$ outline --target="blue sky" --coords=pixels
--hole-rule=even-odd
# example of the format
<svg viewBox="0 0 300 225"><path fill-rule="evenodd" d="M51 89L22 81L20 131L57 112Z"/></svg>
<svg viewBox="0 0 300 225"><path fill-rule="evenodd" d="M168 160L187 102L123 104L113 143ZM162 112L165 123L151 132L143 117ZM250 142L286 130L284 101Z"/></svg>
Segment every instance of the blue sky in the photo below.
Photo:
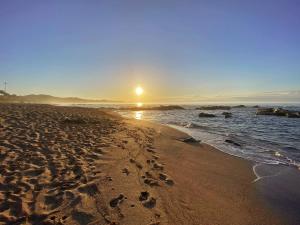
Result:
<svg viewBox="0 0 300 225"><path fill-rule="evenodd" d="M0 5L0 81L6 80L10 91L17 94L43 93L61 96L76 96L88 98L102 98L126 100L134 100L133 89L138 83L145 88L145 101L228 101L239 99L255 100L265 96L270 100L281 100L284 94L283 101L295 101L300 98L300 0L262 0L258 1L228 0L201 0L193 1L161 0L144 1L140 0L78 1L74 0L46 1L19 0L11 1L1 0Z"/></svg>

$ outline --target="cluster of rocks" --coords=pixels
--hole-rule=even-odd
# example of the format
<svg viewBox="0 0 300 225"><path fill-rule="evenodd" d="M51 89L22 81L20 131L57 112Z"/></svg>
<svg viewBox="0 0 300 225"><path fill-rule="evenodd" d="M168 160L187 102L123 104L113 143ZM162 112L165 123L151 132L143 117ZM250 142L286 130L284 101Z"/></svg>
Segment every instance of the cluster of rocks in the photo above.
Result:
<svg viewBox="0 0 300 225"><path fill-rule="evenodd" d="M262 115L273 116L277 116L293 118L300 118L300 113L299 111L295 111L279 108L261 108L257 106L254 107L257 108L256 115ZM208 113L200 112L198 116L201 117L212 118L217 117L217 115ZM230 112L226 112L222 112L222 116L223 114L225 118L230 118L232 117L232 113ZM215 109L216 106L210 106ZM236 106L239 107L243 107L242 105L240 106ZM222 107L221 105L220 107Z"/></svg>
<svg viewBox="0 0 300 225"><path fill-rule="evenodd" d="M243 105L229 106L216 105L214 106L203 106L195 108L197 110L231 110L233 108L244 108L247 106Z"/></svg>
<svg viewBox="0 0 300 225"><path fill-rule="evenodd" d="M212 114L200 112L198 116L200 117L204 117L211 118L218 117L214 114ZM232 113L228 112L224 112L221 114L225 116L225 118L231 118L232 117Z"/></svg>
<svg viewBox="0 0 300 225"><path fill-rule="evenodd" d="M277 116L283 116L291 118L300 118L300 112L287 110L286 109L278 108L261 108L257 109L256 115L260 115Z"/></svg>

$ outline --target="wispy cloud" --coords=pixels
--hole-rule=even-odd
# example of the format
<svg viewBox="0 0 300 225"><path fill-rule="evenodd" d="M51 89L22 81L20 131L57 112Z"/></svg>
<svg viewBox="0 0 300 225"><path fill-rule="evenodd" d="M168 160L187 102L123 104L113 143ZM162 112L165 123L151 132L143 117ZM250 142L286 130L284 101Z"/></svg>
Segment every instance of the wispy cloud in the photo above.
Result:
<svg viewBox="0 0 300 225"><path fill-rule="evenodd" d="M246 94L228 94L226 93L222 94L210 95L198 94L200 95L194 94L178 96L172 96L156 99L154 101L163 102L161 101L170 102L300 102L300 90L284 90L282 91L269 91L256 93Z"/></svg>
<svg viewBox="0 0 300 225"><path fill-rule="evenodd" d="M300 90L290 90L286 91L271 91L258 93L246 96L236 96L232 98L243 101L255 101L274 102L300 102Z"/></svg>

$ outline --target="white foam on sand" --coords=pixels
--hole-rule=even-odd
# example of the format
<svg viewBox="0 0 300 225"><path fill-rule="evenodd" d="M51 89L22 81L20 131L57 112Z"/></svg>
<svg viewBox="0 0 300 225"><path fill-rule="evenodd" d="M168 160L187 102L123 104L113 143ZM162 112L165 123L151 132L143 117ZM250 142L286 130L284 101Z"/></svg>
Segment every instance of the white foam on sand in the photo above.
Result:
<svg viewBox="0 0 300 225"><path fill-rule="evenodd" d="M270 164L266 164L258 163L254 165L253 168L253 173L254 173L256 177L257 178L253 180L252 183L254 183L260 180L265 178L274 177L280 175L282 171L280 169L279 172L273 173L275 174L267 175L263 176L259 174L259 172L257 170L258 167L261 166L266 165L264 166L271 165L278 165L279 163Z"/></svg>

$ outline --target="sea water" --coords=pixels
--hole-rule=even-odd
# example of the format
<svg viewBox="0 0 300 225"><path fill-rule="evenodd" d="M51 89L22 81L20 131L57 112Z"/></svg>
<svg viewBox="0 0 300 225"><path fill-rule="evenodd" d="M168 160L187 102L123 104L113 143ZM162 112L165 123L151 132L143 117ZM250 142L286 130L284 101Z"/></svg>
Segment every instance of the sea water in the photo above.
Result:
<svg viewBox="0 0 300 225"><path fill-rule="evenodd" d="M239 108L233 108L227 112L232 112L232 118L226 118L221 114L226 110L200 110L194 109L198 106L188 105L190 106L184 106L187 110L153 111L148 110L142 111L117 111L122 115L128 117L156 122L170 126L185 132L195 138L213 146L226 153L261 163L294 165L300 167L300 118L294 118L256 115L256 108L251 107ZM286 109L300 111L300 106L282 106L278 105L268 107L282 107ZM215 114L217 117L209 118L198 117L200 112ZM241 146L225 142L225 140L231 140Z"/></svg>
<svg viewBox="0 0 300 225"><path fill-rule="evenodd" d="M197 110L198 105L182 105L186 110L175 110L161 111L157 110L131 111L118 110L116 109L125 105L89 105L84 107L110 107L115 108L117 112L126 117L151 121L170 126L185 132L195 138L205 143L209 144L226 153L254 161L259 163L278 164L293 165L300 168L300 118L294 118L270 116L256 115L256 108L252 107L254 105L241 108L233 108L227 111L232 113L232 118L226 118L221 113L227 110ZM300 111L300 105L260 105L263 107L281 107L290 110ZM200 112L215 114L217 117L209 118L198 117ZM239 146L225 142L225 140L230 140L241 145Z"/></svg>

